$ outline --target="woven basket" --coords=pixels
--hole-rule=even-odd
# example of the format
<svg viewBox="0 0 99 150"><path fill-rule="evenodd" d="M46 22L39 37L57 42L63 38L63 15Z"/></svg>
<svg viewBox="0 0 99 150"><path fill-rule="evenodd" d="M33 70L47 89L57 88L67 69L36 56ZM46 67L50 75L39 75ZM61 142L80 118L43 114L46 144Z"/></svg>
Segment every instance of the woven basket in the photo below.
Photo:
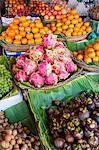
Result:
<svg viewBox="0 0 99 150"><path fill-rule="evenodd" d="M29 50L30 46L35 46L33 45L23 45L17 46L13 44L9 44L5 43L2 41L0 41L0 44L1 46L9 51L14 52L27 52L25 51Z"/></svg>
<svg viewBox="0 0 99 150"><path fill-rule="evenodd" d="M32 86L28 86L25 88L24 86L24 88L20 86L20 82L18 82L15 80L16 85L20 87L18 88L21 88L23 90L29 89L42 90L49 90L57 88L62 86L71 81L75 79L79 76L80 76L83 69L79 69L79 71L75 73L70 77L64 81L62 82L60 82L55 85L49 86L45 86L41 88L35 88L35 87L31 85ZM25 86L26 86L26 85L25 84Z"/></svg>
<svg viewBox="0 0 99 150"><path fill-rule="evenodd" d="M86 34L81 36L73 36L69 37L63 36L64 37L59 37L58 40L63 42L67 41L68 42L76 42L81 41L85 39L87 38L85 37L87 37L89 33Z"/></svg>
<svg viewBox="0 0 99 150"><path fill-rule="evenodd" d="M89 65L87 64L83 61L79 61L75 58L73 58L74 62L81 68L88 71L92 72L96 72L99 73L99 65Z"/></svg>

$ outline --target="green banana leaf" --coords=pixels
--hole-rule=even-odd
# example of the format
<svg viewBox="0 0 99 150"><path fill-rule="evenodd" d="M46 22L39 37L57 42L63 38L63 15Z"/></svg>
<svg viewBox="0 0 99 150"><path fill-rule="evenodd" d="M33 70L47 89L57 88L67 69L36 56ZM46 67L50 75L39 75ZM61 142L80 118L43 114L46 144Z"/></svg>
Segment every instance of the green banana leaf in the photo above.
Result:
<svg viewBox="0 0 99 150"><path fill-rule="evenodd" d="M72 51L72 52L77 51L84 49L85 49L86 46L92 43L95 43L96 39L94 38L90 40L86 40L88 39L78 42L70 42L68 41L66 42L68 49Z"/></svg>
<svg viewBox="0 0 99 150"><path fill-rule="evenodd" d="M29 93L28 100L32 111L38 124L40 132L40 138L41 138L43 143L46 148L47 149L51 150L55 150L55 147L51 144L51 140L49 135L48 130L46 123L47 121L45 109L51 106L53 100L58 99L62 101L67 101L71 99L72 97L77 96L80 92L84 91L89 92L89 91L98 92L99 94L99 74L91 74L93 73L89 74L83 75L64 85L64 86L49 90L29 90Z"/></svg>

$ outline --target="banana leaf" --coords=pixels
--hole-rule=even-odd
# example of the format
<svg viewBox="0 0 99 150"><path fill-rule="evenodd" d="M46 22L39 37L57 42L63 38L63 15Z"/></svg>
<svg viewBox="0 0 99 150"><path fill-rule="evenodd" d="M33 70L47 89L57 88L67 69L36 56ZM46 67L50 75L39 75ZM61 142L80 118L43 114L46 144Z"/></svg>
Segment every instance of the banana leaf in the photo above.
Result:
<svg viewBox="0 0 99 150"><path fill-rule="evenodd" d="M73 97L79 95L79 93L83 91L90 92L90 91L97 92L99 93L99 74L94 74L90 73L92 74L86 74L79 77L61 87L55 88L57 89L45 90L29 90L29 94L28 99L31 109L34 115L37 122L38 122L38 126L40 131L40 138L41 138L43 143L46 148L47 149L51 150L55 150L55 147L51 144L51 140L49 135L47 125L46 126L47 121L46 112L45 110L50 106L51 106L53 100L58 99L62 101L67 101L71 99Z"/></svg>

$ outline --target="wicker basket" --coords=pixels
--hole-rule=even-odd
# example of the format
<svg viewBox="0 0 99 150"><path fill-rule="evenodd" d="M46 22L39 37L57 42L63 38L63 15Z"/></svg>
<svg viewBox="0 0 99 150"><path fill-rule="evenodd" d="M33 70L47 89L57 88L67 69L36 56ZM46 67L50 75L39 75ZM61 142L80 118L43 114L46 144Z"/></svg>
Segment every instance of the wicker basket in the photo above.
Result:
<svg viewBox="0 0 99 150"><path fill-rule="evenodd" d="M74 62L81 68L87 71L94 72L95 72L99 73L99 65L89 65L87 64L83 61L79 61L75 58L73 58Z"/></svg>
<svg viewBox="0 0 99 150"><path fill-rule="evenodd" d="M85 37L87 37L89 33L86 34L81 36L77 36L65 37L67 36L58 37L58 40L63 42L67 41L68 42L76 42L81 41L85 39L87 38Z"/></svg>
<svg viewBox="0 0 99 150"><path fill-rule="evenodd" d="M56 85L48 86L44 86L41 88L35 88L35 87L31 85L32 86L27 86L26 88L26 84L24 87L20 86L20 82L18 82L15 80L16 85L19 86L20 89L24 90L29 89L42 90L49 90L54 89L60 87L73 80L80 76L83 69L79 69L79 71L75 73L64 81L62 82L57 83Z"/></svg>
<svg viewBox="0 0 99 150"><path fill-rule="evenodd" d="M2 41L0 41L0 44L1 46L9 51L14 52L27 52L25 51L29 50L30 46L35 46L33 45L23 45L17 46L13 44L7 44Z"/></svg>

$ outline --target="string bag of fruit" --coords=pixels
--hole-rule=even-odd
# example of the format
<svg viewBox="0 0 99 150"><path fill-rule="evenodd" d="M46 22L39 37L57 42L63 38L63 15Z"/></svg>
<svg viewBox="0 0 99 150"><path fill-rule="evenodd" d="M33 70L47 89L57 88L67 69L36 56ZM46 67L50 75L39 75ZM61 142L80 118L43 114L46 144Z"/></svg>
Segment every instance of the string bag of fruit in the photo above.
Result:
<svg viewBox="0 0 99 150"><path fill-rule="evenodd" d="M36 88L40 88L44 86L58 85L57 84L57 83L65 80L69 77L75 72L77 71L77 67L73 62L72 60L70 51L67 49L66 48L62 42L57 41L57 36L56 36L52 34L45 34L43 37L43 39L40 45L36 46L30 48L29 54L19 56L16 60L16 64L14 65L13 66L12 70L15 76L15 79L19 82L28 82L33 86Z"/></svg>

